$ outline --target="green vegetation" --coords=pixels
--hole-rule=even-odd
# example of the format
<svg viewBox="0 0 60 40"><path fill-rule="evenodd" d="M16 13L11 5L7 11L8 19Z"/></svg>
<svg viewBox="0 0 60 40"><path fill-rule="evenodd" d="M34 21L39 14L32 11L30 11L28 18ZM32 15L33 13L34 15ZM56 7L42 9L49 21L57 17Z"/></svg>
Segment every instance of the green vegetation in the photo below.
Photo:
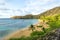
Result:
<svg viewBox="0 0 60 40"><path fill-rule="evenodd" d="M42 19L44 23L45 21L47 25L48 23L49 27L50 28L45 28L42 26L36 26L43 29L41 30L43 31L34 31L33 32L34 28L31 24L31 27L30 27L32 30L32 32L30 36L28 37L15 38L11 38L10 40L36 40L40 38L41 38L41 40L43 40L43 38L47 35L45 34L49 34L52 30L59 28L60 28L60 13L59 15L60 11L59 12L60 8L59 10L60 7L59 7L52 9L47 12L43 12L45 13L41 14L40 19ZM55 13L56 10L56 15L54 15ZM52 15L49 14L51 13ZM51 11L51 10L52 10L53 11Z"/></svg>
<svg viewBox="0 0 60 40"><path fill-rule="evenodd" d="M44 35L44 31L35 31L31 33L31 36L39 36Z"/></svg>
<svg viewBox="0 0 60 40"><path fill-rule="evenodd" d="M30 37L26 37L16 38L12 38L8 40L37 40L37 39L41 34L41 36L45 33L43 31L39 32L40 31L36 31L32 32Z"/></svg>
<svg viewBox="0 0 60 40"><path fill-rule="evenodd" d="M55 28L53 29L58 28L60 27L60 17L59 19L60 16L57 15L52 18L54 19L50 18L50 21L48 22L48 26L49 24L52 29ZM57 16L58 16L58 17L57 18Z"/></svg>
<svg viewBox="0 0 60 40"><path fill-rule="evenodd" d="M30 28L33 32L35 28L34 25L31 24Z"/></svg>
<svg viewBox="0 0 60 40"><path fill-rule="evenodd" d="M33 31L34 30L34 28L32 24L30 28L32 29L33 32L31 34L30 37L26 37L16 38L12 38L9 40L36 40L40 37L42 37L42 38L48 33L53 30L57 28L60 28L60 15L59 17L60 14L58 15L46 17L45 16L44 21L48 21L46 23L51 27L49 28L44 28L43 26L39 26L37 27L42 28L42 31Z"/></svg>
<svg viewBox="0 0 60 40"><path fill-rule="evenodd" d="M42 25L40 25L36 27L40 27L41 29Z"/></svg>

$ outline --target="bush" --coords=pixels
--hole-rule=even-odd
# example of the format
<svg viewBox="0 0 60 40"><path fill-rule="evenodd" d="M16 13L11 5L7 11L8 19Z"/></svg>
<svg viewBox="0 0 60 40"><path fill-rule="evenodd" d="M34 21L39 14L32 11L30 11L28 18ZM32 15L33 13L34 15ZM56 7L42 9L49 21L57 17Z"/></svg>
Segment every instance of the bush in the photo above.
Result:
<svg viewBox="0 0 60 40"><path fill-rule="evenodd" d="M42 25L36 27L40 27L41 29Z"/></svg>
<svg viewBox="0 0 60 40"><path fill-rule="evenodd" d="M42 31L35 31L31 33L31 36L40 36L44 35L44 32Z"/></svg>

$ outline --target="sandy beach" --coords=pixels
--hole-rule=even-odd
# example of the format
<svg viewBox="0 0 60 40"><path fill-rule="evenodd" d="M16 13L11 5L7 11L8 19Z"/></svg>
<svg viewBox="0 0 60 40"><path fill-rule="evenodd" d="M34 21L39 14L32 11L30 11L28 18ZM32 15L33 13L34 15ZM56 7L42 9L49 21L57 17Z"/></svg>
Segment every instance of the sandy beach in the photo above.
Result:
<svg viewBox="0 0 60 40"><path fill-rule="evenodd" d="M21 29L14 32L4 38L4 40L9 40L11 38L19 38L23 36L27 37L30 36L31 32L32 34L32 30L28 27ZM40 31L42 31L42 29L37 27L39 25L44 25L45 28L48 28L48 24L47 26L44 22L44 24L41 22L37 22L39 23L34 24L35 30Z"/></svg>
<svg viewBox="0 0 60 40"><path fill-rule="evenodd" d="M4 38L4 40L8 40L10 38L18 38L22 36L29 36L32 31L28 29L30 28L27 28L29 27L25 28L15 31Z"/></svg>

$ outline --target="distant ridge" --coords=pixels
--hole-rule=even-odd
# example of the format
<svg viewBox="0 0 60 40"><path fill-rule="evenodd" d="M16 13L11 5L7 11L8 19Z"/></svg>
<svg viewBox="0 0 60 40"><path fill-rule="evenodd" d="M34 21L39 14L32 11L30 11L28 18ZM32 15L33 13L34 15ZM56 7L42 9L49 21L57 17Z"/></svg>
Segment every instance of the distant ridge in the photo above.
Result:
<svg viewBox="0 0 60 40"><path fill-rule="evenodd" d="M56 8L51 9L39 14L40 15L34 15L30 14L23 16L14 16L10 18L13 18L18 19L16 18L21 19L38 19L42 16L47 16L51 15L51 16L55 14L60 14L60 6L58 7L54 7Z"/></svg>

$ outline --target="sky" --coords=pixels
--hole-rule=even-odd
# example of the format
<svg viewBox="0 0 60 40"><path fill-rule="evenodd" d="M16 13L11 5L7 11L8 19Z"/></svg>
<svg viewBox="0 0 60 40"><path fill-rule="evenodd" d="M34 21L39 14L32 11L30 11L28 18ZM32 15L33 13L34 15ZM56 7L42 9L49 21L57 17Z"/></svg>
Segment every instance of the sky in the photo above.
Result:
<svg viewBox="0 0 60 40"><path fill-rule="evenodd" d="M60 0L0 0L0 18L10 18L12 16L18 16L23 15L21 16L29 14L37 15L43 12L53 8L56 7L60 6Z"/></svg>

